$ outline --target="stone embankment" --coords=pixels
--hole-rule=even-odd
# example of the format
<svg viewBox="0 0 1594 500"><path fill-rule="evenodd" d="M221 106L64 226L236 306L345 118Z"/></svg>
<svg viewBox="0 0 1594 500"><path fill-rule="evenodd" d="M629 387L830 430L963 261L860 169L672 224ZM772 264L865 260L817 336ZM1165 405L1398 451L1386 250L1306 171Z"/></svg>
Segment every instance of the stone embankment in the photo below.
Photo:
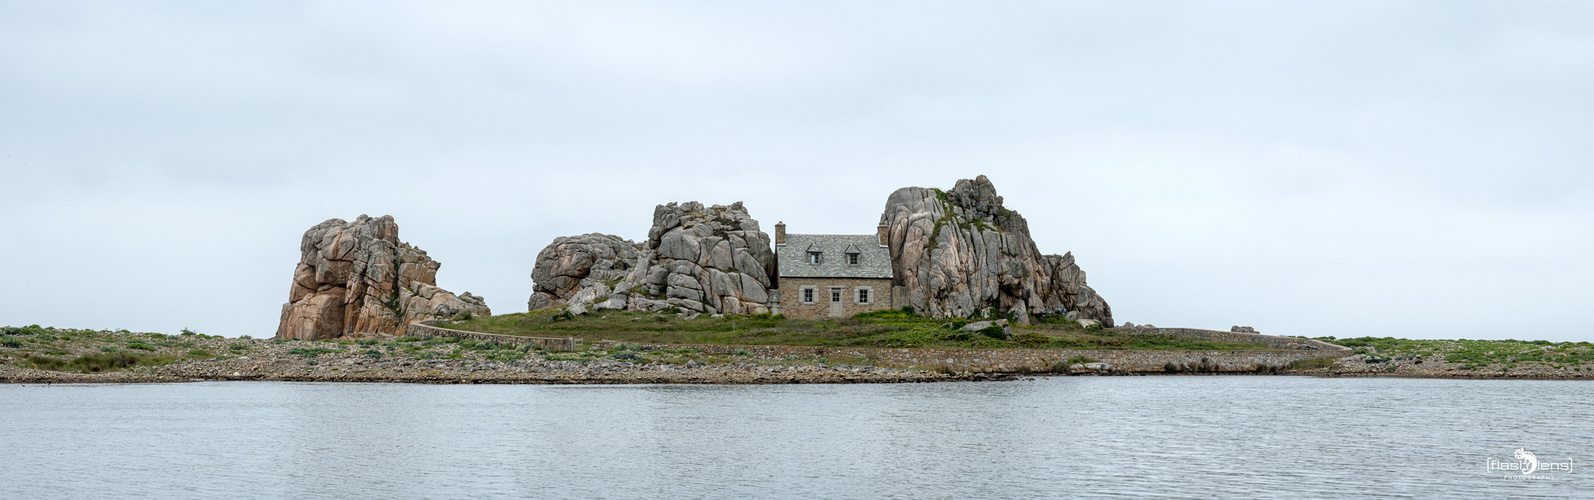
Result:
<svg viewBox="0 0 1594 500"><path fill-rule="evenodd" d="M444 321L438 320L423 321L413 322L409 325L406 335L417 337L449 337L499 343L503 344L532 345L539 349L554 351L572 351L577 349L583 344L583 339L575 338L551 338L516 336L458 330L435 326Z"/></svg>
<svg viewBox="0 0 1594 500"><path fill-rule="evenodd" d="M1343 356L1350 351L1281 350L1277 351L1175 351L1113 350L876 348L783 346L640 344L643 350L692 349L707 353L728 354L742 352L769 358L796 358L811 357L890 366L912 367L964 373L1031 373L1059 371L1058 363L1063 363L1062 371L1124 373L1167 373L1171 364L1179 371L1201 367L1204 372L1243 372L1274 371L1288 368L1294 362ZM1084 364L1101 363L1106 367L1065 369L1074 364ZM614 341L593 342L595 348L614 346Z"/></svg>
<svg viewBox="0 0 1594 500"><path fill-rule="evenodd" d="M1351 348L1311 339L1260 334L1187 328L1126 327L1110 329L1112 331L1136 334L1157 334L1221 342L1258 344L1281 350L1327 351L1339 356L1351 353Z"/></svg>
<svg viewBox="0 0 1594 500"><path fill-rule="evenodd" d="M1581 366L1559 366L1540 363L1472 365L1447 362L1443 353L1429 356L1372 362L1365 356L1355 355L1340 358L1331 369L1314 371L1310 374L1343 377L1396 377L1429 378L1496 379L1586 380L1594 380L1594 370L1586 370Z"/></svg>
<svg viewBox="0 0 1594 500"><path fill-rule="evenodd" d="M146 338L152 351L133 350L150 355L179 356L188 352L226 353L216 357L184 358L165 364L136 366L130 369L88 373L27 368L35 342L22 342L20 348L0 346L0 383L144 383L234 380L342 382L561 384L667 384L880 383L986 380L994 377L973 374L955 375L935 371L823 362L815 359L773 358L755 355L717 356L687 349L641 358L633 351L558 353L478 339L365 339L353 342L207 338L170 336L165 341ZM51 340L48 348L68 351L75 355L91 355L144 334L99 334L96 339Z"/></svg>

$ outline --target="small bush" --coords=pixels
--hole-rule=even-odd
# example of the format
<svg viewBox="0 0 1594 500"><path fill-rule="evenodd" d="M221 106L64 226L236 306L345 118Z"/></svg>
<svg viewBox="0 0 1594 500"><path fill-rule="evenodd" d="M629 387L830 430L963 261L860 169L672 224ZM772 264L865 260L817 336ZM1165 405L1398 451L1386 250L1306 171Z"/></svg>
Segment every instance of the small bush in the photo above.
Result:
<svg viewBox="0 0 1594 500"><path fill-rule="evenodd" d="M640 358L638 353L630 351L621 351L623 352L613 353L610 357L617 360L636 360Z"/></svg>
<svg viewBox="0 0 1594 500"><path fill-rule="evenodd" d="M294 354L303 356L305 358L313 358L325 353L339 352L335 349L323 348L294 348L287 351L288 354Z"/></svg>
<svg viewBox="0 0 1594 500"><path fill-rule="evenodd" d="M103 346L99 349L103 352L109 353L113 352L117 352L119 349L113 346Z"/></svg>
<svg viewBox="0 0 1594 500"><path fill-rule="evenodd" d="M750 353L744 349L737 349L732 352L732 355L737 356L750 356Z"/></svg>
<svg viewBox="0 0 1594 500"><path fill-rule="evenodd" d="M383 357L383 353L375 349L371 349L364 352L366 356L376 359L380 359Z"/></svg>
<svg viewBox="0 0 1594 500"><path fill-rule="evenodd" d="M244 340L252 340L253 338L252 336L248 335L243 335L239 337L239 339Z"/></svg>
<svg viewBox="0 0 1594 500"><path fill-rule="evenodd" d="M236 344L231 344L227 347L234 351L240 351L245 350L249 348L246 344L240 344L234 343Z"/></svg>
<svg viewBox="0 0 1594 500"><path fill-rule="evenodd" d="M23 346L23 344L20 340L13 337L6 337L0 340L0 346L11 348L19 348Z"/></svg>
<svg viewBox="0 0 1594 500"><path fill-rule="evenodd" d="M125 345L129 349L136 349L141 350L152 351L157 350L157 348L141 341L134 341Z"/></svg>
<svg viewBox="0 0 1594 500"><path fill-rule="evenodd" d="M187 328L180 329L180 335L185 336L195 336L200 334Z"/></svg>
<svg viewBox="0 0 1594 500"><path fill-rule="evenodd" d="M31 355L23 361L27 364L38 369L57 371L74 371L92 373L129 368L142 364L161 364L172 361L170 357L141 355L122 352L83 355L69 361L58 358L35 355Z"/></svg>
<svg viewBox="0 0 1594 500"><path fill-rule="evenodd" d="M414 342L418 342L422 341L422 337L412 336L406 336L395 339L395 342L403 342L407 343Z"/></svg>
<svg viewBox="0 0 1594 500"><path fill-rule="evenodd" d="M563 310L558 313L550 316L549 321L553 322L570 321L575 319L575 315L567 310Z"/></svg>
<svg viewBox="0 0 1594 500"><path fill-rule="evenodd" d="M37 324L23 327L11 327L7 326L0 330L4 335L38 335L44 333L44 329Z"/></svg>
<svg viewBox="0 0 1594 500"><path fill-rule="evenodd" d="M983 335L998 340L1007 340L1007 334L1005 330L1001 325L993 325L982 329L977 332Z"/></svg>

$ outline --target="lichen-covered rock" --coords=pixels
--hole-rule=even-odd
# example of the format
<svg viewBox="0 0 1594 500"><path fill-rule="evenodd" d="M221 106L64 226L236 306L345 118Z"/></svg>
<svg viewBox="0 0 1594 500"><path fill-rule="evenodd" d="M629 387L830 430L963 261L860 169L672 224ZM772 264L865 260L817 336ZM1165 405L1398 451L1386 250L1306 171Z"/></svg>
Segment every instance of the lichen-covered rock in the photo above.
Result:
<svg viewBox="0 0 1594 500"><path fill-rule="evenodd" d="M376 218L362 215L352 222L332 218L307 230L301 241L301 259L296 268L288 304L284 305L276 337L317 340L357 333L397 334L404 331L408 322L422 319L447 318L466 312L476 315L491 315L483 300L468 293L458 296L436 287L436 274L441 265L423 251L398 240L398 227L391 216Z"/></svg>
<svg viewBox="0 0 1594 500"><path fill-rule="evenodd" d="M934 317L964 317L1013 313L1024 323L1033 315L1068 315L1072 318L1095 319L1111 327L1111 307L1086 284L1084 272L1074 263L1073 255L1041 255L1030 236L1025 218L1005 208L993 185L984 175L976 178L959 180L953 189L946 191L915 187L901 188L889 196L881 222L887 225L896 286L906 286L910 303L919 313Z"/></svg>
<svg viewBox="0 0 1594 500"><path fill-rule="evenodd" d="M768 312L769 292L776 274L775 259L768 236L740 203L707 207L696 201L656 206L647 241L635 245L616 236L593 234L559 238L540 252L533 272L534 292L527 305L530 310L563 306L576 315L596 309L661 310L673 307L691 312L706 313L756 314Z"/></svg>

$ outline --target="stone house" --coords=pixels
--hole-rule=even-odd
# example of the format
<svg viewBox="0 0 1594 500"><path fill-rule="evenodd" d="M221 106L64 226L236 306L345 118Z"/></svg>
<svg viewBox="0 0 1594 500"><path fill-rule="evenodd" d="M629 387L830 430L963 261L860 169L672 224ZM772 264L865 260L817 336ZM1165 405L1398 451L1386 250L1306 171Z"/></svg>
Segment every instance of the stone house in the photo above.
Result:
<svg viewBox="0 0 1594 500"><path fill-rule="evenodd" d="M874 235L787 234L784 222L775 225L775 249L778 271L778 312L789 318L804 319L819 319L827 317L848 317L863 312L893 308L893 269L888 247L888 227L882 224Z"/></svg>

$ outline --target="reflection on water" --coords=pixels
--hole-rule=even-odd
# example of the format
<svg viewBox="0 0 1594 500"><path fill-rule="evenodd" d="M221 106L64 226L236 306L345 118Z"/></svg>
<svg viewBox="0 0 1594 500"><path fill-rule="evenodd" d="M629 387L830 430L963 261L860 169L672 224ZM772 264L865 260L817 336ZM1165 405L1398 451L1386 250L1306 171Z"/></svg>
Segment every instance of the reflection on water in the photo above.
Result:
<svg viewBox="0 0 1594 500"><path fill-rule="evenodd" d="M1548 458L1594 464L1594 384L1579 382L1190 376L1045 378L1019 382L880 385L674 386L447 386L386 384L224 383L86 386L0 386L0 497L617 497L1126 497L1534 497L1557 498L1594 492L1594 472L1579 470L1532 482L1484 469L1488 458L1509 460L1517 447Z"/></svg>

